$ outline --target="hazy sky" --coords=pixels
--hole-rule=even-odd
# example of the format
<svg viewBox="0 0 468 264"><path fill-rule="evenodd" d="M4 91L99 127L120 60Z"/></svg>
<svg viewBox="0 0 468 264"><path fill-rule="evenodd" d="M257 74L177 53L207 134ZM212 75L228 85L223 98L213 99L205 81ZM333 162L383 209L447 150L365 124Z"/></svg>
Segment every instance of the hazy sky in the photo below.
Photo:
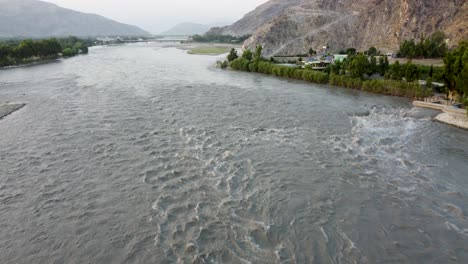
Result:
<svg viewBox="0 0 468 264"><path fill-rule="evenodd" d="M180 22L194 22L208 24L222 22L233 22L239 19L245 14L268 0L42 0L44 1L51 2L63 7L72 9L83 12L99 14L120 22L136 25L152 33L159 33L167 29Z"/></svg>

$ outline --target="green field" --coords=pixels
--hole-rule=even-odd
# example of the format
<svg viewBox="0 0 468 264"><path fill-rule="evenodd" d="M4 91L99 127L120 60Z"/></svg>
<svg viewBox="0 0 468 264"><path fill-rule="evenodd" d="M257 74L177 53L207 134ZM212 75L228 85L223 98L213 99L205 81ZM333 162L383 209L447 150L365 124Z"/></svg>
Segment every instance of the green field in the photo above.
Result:
<svg viewBox="0 0 468 264"><path fill-rule="evenodd" d="M221 47L211 46L213 47L200 46L188 51L189 54L196 55L218 55L226 53L230 51L230 48L226 47Z"/></svg>

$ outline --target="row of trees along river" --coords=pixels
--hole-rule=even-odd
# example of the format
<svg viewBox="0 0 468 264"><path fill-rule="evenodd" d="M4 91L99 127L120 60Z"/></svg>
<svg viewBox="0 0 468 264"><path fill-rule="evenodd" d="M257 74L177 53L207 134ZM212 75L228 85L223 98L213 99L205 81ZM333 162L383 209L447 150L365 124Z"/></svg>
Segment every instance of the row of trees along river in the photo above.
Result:
<svg viewBox="0 0 468 264"><path fill-rule="evenodd" d="M19 65L45 61L57 59L61 56L66 57L71 57L80 54L88 54L88 47L93 44L93 40L85 40L74 37L69 37L67 38L60 38L58 39L54 38L38 40L33 40L29 39L23 40L11 40L0 42L0 67Z"/></svg>
<svg viewBox="0 0 468 264"><path fill-rule="evenodd" d="M439 45L435 44L431 37L429 41L423 41L429 48L422 52L428 52L432 50L438 50L444 55L443 59L445 66L437 67L413 64L410 60L402 65L398 62L390 65L387 56L379 56L369 55L375 48L364 53L348 52L348 58L341 62L337 61L329 66L323 71L312 70L309 66L304 67L294 67L277 64L273 58L267 59L262 57L262 47L257 47L255 51L245 50L239 58L236 50L232 49L225 62L220 65L224 68L229 67L235 70L264 73L280 77L293 78L321 84L326 84L391 95L420 99L434 94L431 88L433 81L444 82L445 86L441 92L452 92L458 94L461 103L468 105L468 41L461 41L456 48L449 50L444 43ZM427 80L428 86L422 86L418 83L421 78ZM374 78L377 73L381 78ZM351 52L356 49L347 49ZM400 50L399 55L404 54ZM402 44L403 49L406 44Z"/></svg>

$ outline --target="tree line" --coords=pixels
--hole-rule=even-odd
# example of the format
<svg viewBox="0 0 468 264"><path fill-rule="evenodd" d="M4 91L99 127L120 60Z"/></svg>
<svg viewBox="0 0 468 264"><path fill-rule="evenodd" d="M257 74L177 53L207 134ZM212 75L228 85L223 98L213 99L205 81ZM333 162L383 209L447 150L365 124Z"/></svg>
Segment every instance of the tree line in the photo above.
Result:
<svg viewBox="0 0 468 264"><path fill-rule="evenodd" d="M69 37L60 39L52 38L49 39L35 40L28 39L19 41L13 40L2 42L0 42L0 67L31 63L32 62L56 59L60 56L69 57L79 54L88 54L88 47L92 44L91 40L82 40L75 37Z"/></svg>
<svg viewBox="0 0 468 264"><path fill-rule="evenodd" d="M444 68L443 77L448 91L453 91L457 93L462 99L464 104L468 106L468 39L460 43L457 48L447 52L444 58Z"/></svg>
<svg viewBox="0 0 468 264"><path fill-rule="evenodd" d="M274 63L262 57L262 47L258 46L255 51L245 50L242 55L238 57L236 50L232 49L228 56L229 66L235 70L263 73L281 77L297 79L320 84L329 84L344 87L391 95L415 98L423 98L431 94L433 90L421 87L417 81L407 81L392 79L386 79L372 80L365 78L365 75L375 72L385 75L391 68L386 57L381 57L378 65L375 57L369 61L367 55L359 54L350 57L343 62L337 62L329 67L327 71L317 71L313 70L309 67L303 68L280 65Z"/></svg>
<svg viewBox="0 0 468 264"><path fill-rule="evenodd" d="M274 59L268 60L262 57L262 47L258 46L253 54L249 49L243 52L242 56L238 57L236 50L232 49L227 58L229 63L222 65L237 70L270 74L275 76L298 79L323 84L328 83L334 85L386 94L416 98L421 98L431 95L433 91L420 86L418 80L425 79L430 87L433 81L438 81L444 83L446 87L438 92L455 92L459 97L461 102L468 106L468 41L460 41L458 47L444 52L444 67L438 67L413 64L411 60L404 64L397 62L393 64L389 63L387 56L373 56L379 52L371 48L367 53L372 56L356 53L349 49L347 50L348 58L343 61L337 61L329 66L323 71L315 71L308 67L304 68L286 66L275 64ZM370 79L370 77L377 73L385 79Z"/></svg>
<svg viewBox="0 0 468 264"><path fill-rule="evenodd" d="M448 47L445 41L446 37L444 33L440 31L437 31L428 38L424 38L422 35L417 43L414 39L409 40L405 40L400 46L398 53L398 57L407 58L443 58L448 51Z"/></svg>

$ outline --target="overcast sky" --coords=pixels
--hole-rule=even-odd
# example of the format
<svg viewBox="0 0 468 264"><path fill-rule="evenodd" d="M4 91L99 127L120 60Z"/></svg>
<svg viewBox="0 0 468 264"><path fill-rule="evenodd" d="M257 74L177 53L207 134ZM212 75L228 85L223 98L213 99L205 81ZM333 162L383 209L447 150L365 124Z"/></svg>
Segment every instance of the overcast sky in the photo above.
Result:
<svg viewBox="0 0 468 264"><path fill-rule="evenodd" d="M169 28L178 23L185 22L195 22L204 24L208 24L222 22L233 22L241 18L242 16L268 0L42 0L44 1L51 2L63 7L72 9L83 12L99 14L117 21L138 26L152 33L159 33Z"/></svg>

